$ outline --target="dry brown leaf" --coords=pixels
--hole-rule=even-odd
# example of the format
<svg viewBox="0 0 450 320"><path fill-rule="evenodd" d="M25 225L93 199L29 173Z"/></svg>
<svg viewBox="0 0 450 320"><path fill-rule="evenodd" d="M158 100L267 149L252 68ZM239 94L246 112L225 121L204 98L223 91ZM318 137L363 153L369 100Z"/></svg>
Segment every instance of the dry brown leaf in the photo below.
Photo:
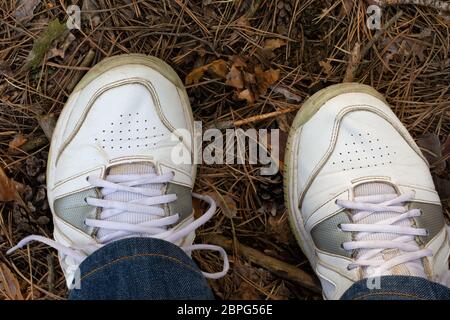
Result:
<svg viewBox="0 0 450 320"><path fill-rule="evenodd" d="M230 72L227 74L226 79L226 84L238 89L243 89L244 87L244 83L242 73L234 64L231 68Z"/></svg>
<svg viewBox="0 0 450 320"><path fill-rule="evenodd" d="M207 69L208 69L208 65L207 65L200 67L196 68L187 75L185 80L185 84L188 85L193 84L197 84L203 76Z"/></svg>
<svg viewBox="0 0 450 320"><path fill-rule="evenodd" d="M243 68L247 66L247 65L243 59L241 57L237 56L233 56L231 59L232 62L235 67L239 67Z"/></svg>
<svg viewBox="0 0 450 320"><path fill-rule="evenodd" d="M437 173L443 172L445 169L445 163L446 162L442 161L437 162L442 158L441 150L441 146L439 138L436 134L432 133L427 133L417 138L417 144L430 165L434 166Z"/></svg>
<svg viewBox="0 0 450 320"><path fill-rule="evenodd" d="M274 38L276 39L267 39L264 43L264 49L274 50L286 45L287 44L286 41L278 38Z"/></svg>
<svg viewBox="0 0 450 320"><path fill-rule="evenodd" d="M291 241L291 235L290 228L288 220L284 217L276 217L270 216L267 222L268 233L277 240L277 242L287 245L289 245Z"/></svg>
<svg viewBox="0 0 450 320"><path fill-rule="evenodd" d="M16 183L13 180L9 179L1 167L0 170L0 202L16 201L20 201L20 197L17 191Z"/></svg>
<svg viewBox="0 0 450 320"><path fill-rule="evenodd" d="M267 94L266 93L269 87L278 81L280 77L280 70L278 69L270 69L266 71L262 71L261 67L256 67L255 69L255 73L256 79L258 86L258 93L261 95Z"/></svg>
<svg viewBox="0 0 450 320"><path fill-rule="evenodd" d="M49 114L41 116L37 116L37 119L40 126L49 141L51 141L54 129L55 129L56 123L56 117L54 113Z"/></svg>
<svg viewBox="0 0 450 320"><path fill-rule="evenodd" d="M330 63L327 61L320 61L319 64L324 70L324 71L327 75L331 75L332 71L332 67Z"/></svg>
<svg viewBox="0 0 450 320"><path fill-rule="evenodd" d="M221 59L213 61L209 66L209 69L215 74L225 79L228 73L228 66L226 62L223 60Z"/></svg>
<svg viewBox="0 0 450 320"><path fill-rule="evenodd" d="M186 85L189 85L193 83L198 83L203 76L205 72L209 70L210 71L214 73L214 74L223 78L226 78L228 71L228 66L227 64L224 60L220 59L213 61L213 62L203 66L196 68L190 73L187 76L185 80Z"/></svg>
<svg viewBox="0 0 450 320"><path fill-rule="evenodd" d="M253 74L246 72L243 73L244 77L244 83L245 83L247 87L257 84L256 76Z"/></svg>
<svg viewBox="0 0 450 320"><path fill-rule="evenodd" d="M27 140L22 134L18 134L14 136L13 141L12 139L9 143L9 148L13 150L19 149L22 146L27 142Z"/></svg>
<svg viewBox="0 0 450 320"><path fill-rule="evenodd" d="M20 290L20 286L18 280L7 266L3 262L0 265L0 289L6 296L7 300L25 300Z"/></svg>
<svg viewBox="0 0 450 320"><path fill-rule="evenodd" d="M62 44L56 43L55 46L50 49L48 54L47 59L50 59L58 56L64 59L65 55L65 54L67 50L71 44L76 38L73 34L69 32L65 38L63 43Z"/></svg>
<svg viewBox="0 0 450 320"><path fill-rule="evenodd" d="M208 195L212 197L215 201L217 205L221 210L223 214L229 218L233 218L236 217L237 211L237 206L235 201L231 197L227 195L220 194L217 192L213 192L215 193L209 193Z"/></svg>
<svg viewBox="0 0 450 320"><path fill-rule="evenodd" d="M40 0L20 0L17 5L17 8L14 13L14 17L20 21L22 22L26 22L32 19L33 18L33 14L35 9L40 2Z"/></svg>
<svg viewBox="0 0 450 320"><path fill-rule="evenodd" d="M241 100L246 100L248 104L252 105L255 101L255 98L253 93L248 89L246 89L238 93L237 97Z"/></svg>

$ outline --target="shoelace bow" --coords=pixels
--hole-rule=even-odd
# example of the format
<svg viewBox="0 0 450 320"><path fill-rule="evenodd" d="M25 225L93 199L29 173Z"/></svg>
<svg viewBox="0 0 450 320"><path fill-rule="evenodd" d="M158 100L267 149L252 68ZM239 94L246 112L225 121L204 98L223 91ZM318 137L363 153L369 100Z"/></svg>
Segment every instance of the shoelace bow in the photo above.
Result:
<svg viewBox="0 0 450 320"><path fill-rule="evenodd" d="M144 197L126 202L94 198L86 198L85 200L88 204L102 209L99 219L86 219L85 224L91 227L113 231L97 239L98 244L93 249L92 245L75 248L65 246L55 241L39 235L31 235L26 237L7 252L7 255L33 241L39 241L57 250L63 255L71 257L79 264L88 256L83 252L99 248L115 240L137 234L160 239L170 242L175 243L183 238L211 219L216 210L215 201L210 197L193 193L193 197L207 202L210 206L208 210L202 216L180 229L167 228L180 220L179 214L165 216L165 210L157 206L176 201L177 196L173 194L163 195L160 190L146 188L138 186L153 184L164 184L170 182L173 178L173 172L160 175L154 174L142 174L112 175L107 176L106 180L90 176L87 181L94 187L101 188L103 196L119 191L130 192ZM197 244L181 247L188 254L195 250L209 250L219 252L223 259L223 270L216 273L203 273L205 277L213 279L221 278L228 272L229 266L228 258L224 249L216 245ZM154 219L138 224L133 224L107 220L118 215L126 215L131 213L149 214Z"/></svg>
<svg viewBox="0 0 450 320"><path fill-rule="evenodd" d="M418 244L414 241L415 236L425 236L429 234L426 229L407 226L395 225L396 223L416 217L418 217L423 213L418 209L407 210L403 204L414 199L415 193L410 193L401 195L391 194L355 197L354 201L342 200L337 200L336 203L340 206L347 209L356 210L356 213L351 216L354 223L341 224L340 227L343 232L356 232L355 240L343 243L344 250L350 250L369 249L357 258L353 263L349 264L348 269L352 269L359 266L372 268L373 275L380 275L394 267L401 264L408 263L408 266L414 268L421 268L420 264L414 261L433 255L432 249L421 249ZM397 216L379 221L371 224L358 224L357 222L377 212L397 212ZM396 234L399 236L391 240L361 240L371 233L385 233ZM403 252L386 261L379 259L373 259L385 249L398 249Z"/></svg>

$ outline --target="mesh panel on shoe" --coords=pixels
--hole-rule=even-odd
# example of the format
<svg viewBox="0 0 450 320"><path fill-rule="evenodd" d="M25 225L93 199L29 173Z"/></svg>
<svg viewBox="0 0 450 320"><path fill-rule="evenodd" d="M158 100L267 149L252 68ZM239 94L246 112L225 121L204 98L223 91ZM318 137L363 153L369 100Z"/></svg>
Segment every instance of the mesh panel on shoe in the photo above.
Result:
<svg viewBox="0 0 450 320"><path fill-rule="evenodd" d="M94 188L89 190L76 193L76 194L66 196L59 199L55 200L54 205L55 214L66 222L88 234L92 233L93 229L84 223L87 218L92 219L96 218L97 208L90 206L85 202L85 198L92 197L97 197L97 194Z"/></svg>

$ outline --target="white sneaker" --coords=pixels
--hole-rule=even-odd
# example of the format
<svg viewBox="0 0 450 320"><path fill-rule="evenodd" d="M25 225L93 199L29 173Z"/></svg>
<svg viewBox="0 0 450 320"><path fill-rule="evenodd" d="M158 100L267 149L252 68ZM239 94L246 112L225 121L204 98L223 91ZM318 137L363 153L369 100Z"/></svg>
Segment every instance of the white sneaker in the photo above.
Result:
<svg viewBox="0 0 450 320"><path fill-rule="evenodd" d="M224 271L204 276L217 279L227 273L228 263L224 250L218 246L192 245L195 235L195 229L209 220L215 213L216 205L210 197L192 194L196 173L196 164L178 164L171 158L175 146L193 159L194 123L191 108L183 83L171 67L157 58L143 55L131 54L105 59L89 71L77 86L62 111L54 132L49 153L47 177L48 197L54 224L54 241L40 236L30 236L22 240L11 252L33 240L41 241L57 249L68 285L72 283L79 264L89 255L107 243L128 237L152 237L169 241L180 246L188 253L197 249L207 249L219 251L224 259ZM209 203L210 207L204 215L194 221L191 199L192 195ZM189 132L191 139L182 139L175 130Z"/></svg>
<svg viewBox="0 0 450 320"><path fill-rule="evenodd" d="M350 286L361 279L383 275L404 275L421 277L444 284L448 281L448 259L450 248L440 201L431 177L426 160L410 135L379 93L372 88L361 84L340 84L320 91L307 100L295 118L290 134L286 155L285 183L286 201L293 230L302 249L312 265L322 284L324 297L328 299L339 299Z"/></svg>

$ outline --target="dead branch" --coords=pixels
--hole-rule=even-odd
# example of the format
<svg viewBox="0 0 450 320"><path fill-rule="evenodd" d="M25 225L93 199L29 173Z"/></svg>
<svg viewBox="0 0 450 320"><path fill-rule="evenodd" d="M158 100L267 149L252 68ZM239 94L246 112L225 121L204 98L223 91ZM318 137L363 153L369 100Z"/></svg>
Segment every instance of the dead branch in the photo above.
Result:
<svg viewBox="0 0 450 320"><path fill-rule="evenodd" d="M238 253L252 262L272 272L280 277L294 282L315 292L322 292L314 277L298 268L287 263L266 255L257 250L242 244L234 242L234 245L232 240L219 235L215 235L207 237L207 242L223 247L226 251L232 252L236 247Z"/></svg>
<svg viewBox="0 0 450 320"><path fill-rule="evenodd" d="M450 3L444 2L445 1L433 0L378 0L378 5L383 7L384 6L406 5L411 4L422 6L436 8L434 9L445 11L450 11Z"/></svg>

